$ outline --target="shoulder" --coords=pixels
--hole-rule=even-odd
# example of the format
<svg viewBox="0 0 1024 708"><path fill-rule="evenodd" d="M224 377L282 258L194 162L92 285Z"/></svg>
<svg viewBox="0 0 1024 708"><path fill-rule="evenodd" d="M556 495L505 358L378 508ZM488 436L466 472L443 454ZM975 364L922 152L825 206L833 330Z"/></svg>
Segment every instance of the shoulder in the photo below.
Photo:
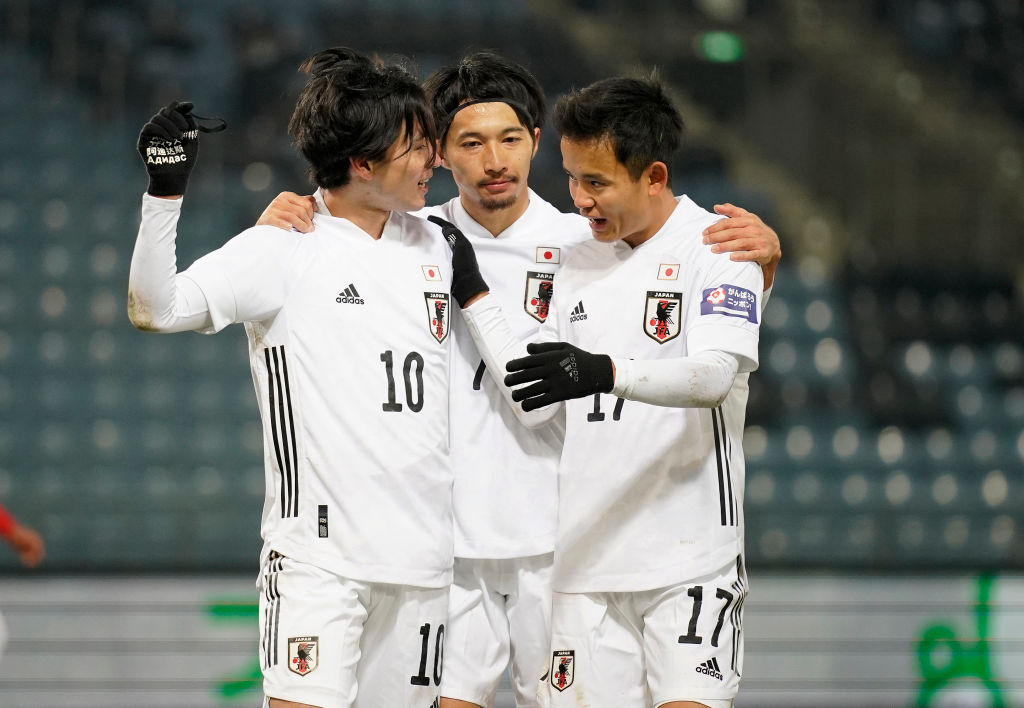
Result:
<svg viewBox="0 0 1024 708"><path fill-rule="evenodd" d="M570 269L584 267L616 260L616 245L600 242L588 237L587 241L576 244L569 250L562 267Z"/></svg>
<svg viewBox="0 0 1024 708"><path fill-rule="evenodd" d="M570 213L562 212L548 202L531 191L531 209L537 226L549 233L559 246L570 248L576 244L592 240L589 224L586 218L576 213Z"/></svg>
<svg viewBox="0 0 1024 708"><path fill-rule="evenodd" d="M309 240L310 238L293 229L287 231L276 227L262 225L251 227L240 233L230 240L225 246L235 249L240 248L253 251L281 253L293 250L304 240Z"/></svg>
<svg viewBox="0 0 1024 708"><path fill-rule="evenodd" d="M440 227L425 218L431 213L424 210L411 213L397 212L392 212L392 223L401 230L402 244L428 250L440 249L443 245L447 249ZM443 213L439 216L447 218Z"/></svg>

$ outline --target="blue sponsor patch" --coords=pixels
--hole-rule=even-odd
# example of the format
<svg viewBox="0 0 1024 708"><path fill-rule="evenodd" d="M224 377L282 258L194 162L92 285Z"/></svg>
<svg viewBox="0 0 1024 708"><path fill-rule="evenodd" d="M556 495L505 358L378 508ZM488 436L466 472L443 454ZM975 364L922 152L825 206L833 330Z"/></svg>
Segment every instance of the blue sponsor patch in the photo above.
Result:
<svg viewBox="0 0 1024 708"><path fill-rule="evenodd" d="M755 294L744 288L728 284L723 284L718 287L704 290L701 305L701 315L715 314L743 318L754 324L758 324L757 311L757 299Z"/></svg>

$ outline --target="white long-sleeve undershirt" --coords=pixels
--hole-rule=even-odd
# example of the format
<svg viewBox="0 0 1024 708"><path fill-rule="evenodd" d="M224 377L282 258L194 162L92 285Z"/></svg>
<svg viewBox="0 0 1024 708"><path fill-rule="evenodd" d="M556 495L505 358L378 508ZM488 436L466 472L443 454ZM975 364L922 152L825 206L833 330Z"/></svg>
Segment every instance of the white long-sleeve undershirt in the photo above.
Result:
<svg viewBox="0 0 1024 708"><path fill-rule="evenodd" d="M156 198L147 194L142 197L142 217L129 273L128 314L133 325L141 330L164 333L209 329L213 325L205 295L197 284L190 278L177 272L176 255L176 229L183 199L172 200Z"/></svg>
<svg viewBox="0 0 1024 708"><path fill-rule="evenodd" d="M731 388L739 369L739 360L731 353L710 349L690 356L659 360L637 360L614 358L615 382L611 393L622 398L659 406L713 408L722 402ZM534 427L550 420L560 407L554 404L527 413L511 397L512 389L503 383L508 361L527 355L526 342L518 340L511 331L496 298L486 295L462 311L469 330L486 365L518 419L525 425ZM553 333L542 327L540 338L549 341Z"/></svg>

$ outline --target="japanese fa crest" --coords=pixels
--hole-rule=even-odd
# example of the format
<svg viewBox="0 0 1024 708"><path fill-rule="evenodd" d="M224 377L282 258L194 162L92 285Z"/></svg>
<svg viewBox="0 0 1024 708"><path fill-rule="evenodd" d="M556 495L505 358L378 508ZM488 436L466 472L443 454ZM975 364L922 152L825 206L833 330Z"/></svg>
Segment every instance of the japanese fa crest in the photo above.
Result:
<svg viewBox="0 0 1024 708"><path fill-rule="evenodd" d="M560 692L565 690L572 685L574 677L574 650L559 650L553 651L552 662L550 672L550 682L553 687Z"/></svg>
<svg viewBox="0 0 1024 708"><path fill-rule="evenodd" d="M532 317L541 322L545 321L548 315L553 289L553 274L544 272L535 272L527 271L524 305L525 311Z"/></svg>
<svg viewBox="0 0 1024 708"><path fill-rule="evenodd" d="M646 334L660 344L670 341L679 335L681 329L679 312L683 293L659 291L648 291L647 296L644 321L644 330Z"/></svg>
<svg viewBox="0 0 1024 708"><path fill-rule="evenodd" d="M449 294L442 292L425 292L424 295L427 309L429 329L433 337L439 342L443 342L448 335L450 319L449 306Z"/></svg>
<svg viewBox="0 0 1024 708"><path fill-rule="evenodd" d="M288 647L288 667L290 671L303 676L315 670L318 665L318 636L306 636L289 638Z"/></svg>

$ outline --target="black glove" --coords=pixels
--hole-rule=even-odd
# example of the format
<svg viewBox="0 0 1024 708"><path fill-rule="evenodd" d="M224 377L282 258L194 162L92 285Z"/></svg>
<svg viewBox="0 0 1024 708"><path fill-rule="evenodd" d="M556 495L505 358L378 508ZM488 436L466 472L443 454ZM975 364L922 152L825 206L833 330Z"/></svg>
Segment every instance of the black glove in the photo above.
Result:
<svg viewBox="0 0 1024 708"><path fill-rule="evenodd" d="M476 296L489 290L489 287L482 277L472 245L462 232L453 224L439 217L431 215L428 220L440 226L443 234L452 251L452 275L451 294L461 307Z"/></svg>
<svg viewBox="0 0 1024 708"><path fill-rule="evenodd" d="M218 132L227 126L222 119L205 119L192 113L193 103L175 101L164 107L145 124L140 133L137 146L150 178L148 193L154 196L174 196L184 194L190 173L195 164L199 149L198 132ZM219 125L208 127L197 124L197 120L219 120Z"/></svg>
<svg viewBox="0 0 1024 708"><path fill-rule="evenodd" d="M558 402L587 396L596 393L606 393L612 390L614 383L613 365L610 356L599 354L592 354L565 342L532 343L527 346L530 356L509 361L505 368L510 372L504 379L504 383L510 387L525 383L536 382L531 385L512 391L513 401L522 402L523 411L529 411Z"/></svg>

